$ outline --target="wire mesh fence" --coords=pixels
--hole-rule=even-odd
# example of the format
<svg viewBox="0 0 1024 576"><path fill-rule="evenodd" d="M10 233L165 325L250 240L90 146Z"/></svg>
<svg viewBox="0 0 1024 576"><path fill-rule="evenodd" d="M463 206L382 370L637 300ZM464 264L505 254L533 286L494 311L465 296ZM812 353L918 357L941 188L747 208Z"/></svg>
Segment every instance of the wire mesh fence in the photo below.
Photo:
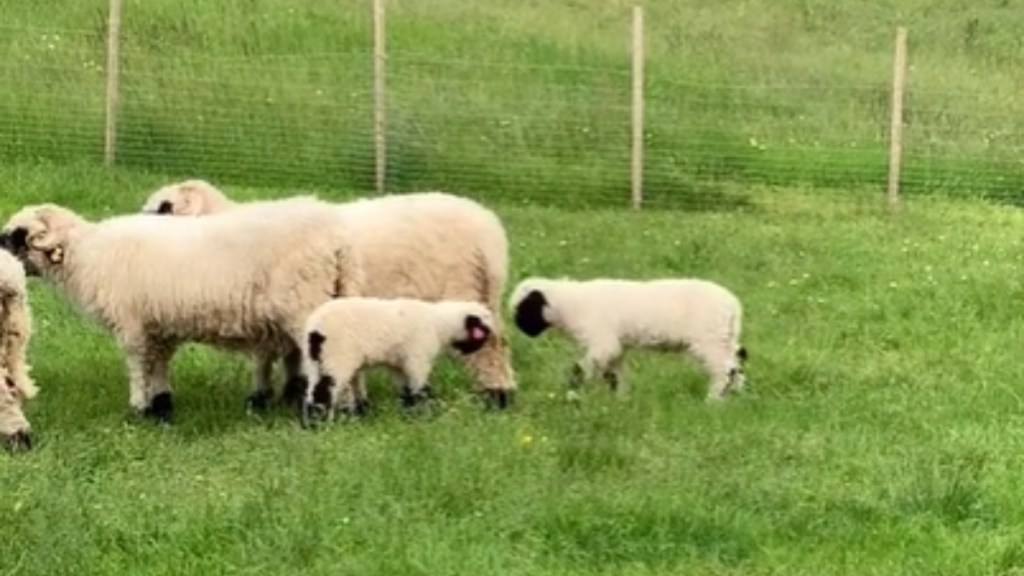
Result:
<svg viewBox="0 0 1024 576"><path fill-rule="evenodd" d="M568 9L516 8L495 0L469 7L445 2L442 10L394 0L388 5L385 95L386 189L390 192L437 189L506 201L584 206L629 206L631 182L630 6L605 6L584 22ZM212 10L199 18L164 1L146 13L141 4L127 4L121 23L115 163L120 166L241 185L373 191L375 182L374 57L370 3L354 1L336 9L317 1L299 12L282 4L226 2L223 15ZM808 54L804 44L785 46L760 60L750 55L764 46L797 41L772 37L746 16L748 40L734 29L721 31L698 18L678 22L656 4L648 8L644 86L643 201L648 207L725 208L744 205L744 184L817 189L825 199L884 193L889 166L891 94L891 26L861 55L853 45L821 47L821 54ZM949 60L936 48L944 39L974 37L973 50L1004 28L992 26L910 29L910 70L905 109L900 193L905 196L963 195L1018 202L1024 189L1024 80L1016 76L1014 44L989 46L984 58L998 74L973 73L970 54ZM36 159L103 161L107 39L105 1L91 0L76 19L83 27L52 26L25 16L0 27L0 41L9 56L0 64L0 78L9 89L0 94L0 156L8 161ZM1002 45L1005 61L990 63ZM728 52L745 41L753 47ZM833 65L850 61L849 71Z"/></svg>

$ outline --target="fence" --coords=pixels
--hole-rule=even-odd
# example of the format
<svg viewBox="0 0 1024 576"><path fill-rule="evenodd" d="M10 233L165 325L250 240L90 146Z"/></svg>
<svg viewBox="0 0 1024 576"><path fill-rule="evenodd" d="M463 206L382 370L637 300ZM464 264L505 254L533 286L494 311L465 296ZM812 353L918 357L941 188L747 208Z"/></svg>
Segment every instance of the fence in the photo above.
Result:
<svg viewBox="0 0 1024 576"><path fill-rule="evenodd" d="M816 66L801 66L800 58L841 61L841 55L789 53L792 59L771 63L771 56L729 61L720 52L737 40L695 19L670 21L653 8L618 6L604 8L591 25L537 22L510 30L545 26L560 33L517 35L481 23L467 54L459 27L474 18L422 28L411 23L441 16L397 0L398 18L379 0L322 18L314 11L294 16L303 22L284 33L271 24L279 15L189 17L183 12L137 18L117 0L108 5L85 13L93 28L0 28L12 55L0 73L14 90L0 101L0 155L10 159L41 157L97 161L219 181L299 187L339 187L381 192L436 188L515 201L599 205L718 207L743 204L743 186L761 184L876 194L893 202L901 194L966 194L1017 201L1024 183L1021 161L1024 113L1012 50L997 75L978 86L967 73L944 74L941 53L915 71L915 27L884 27L885 45L849 55L858 68L835 83ZM448 9L447 15L477 11L485 23L527 12L489 3ZM963 43L983 44L984 24L965 27ZM927 28L920 37L924 48L947 39ZM178 55L160 45L168 37L189 48ZM563 46L557 36L567 29L579 40ZM693 59L693 68L672 61L676 54ZM332 45L332 25L348 32ZM296 49L274 52L268 46L295 45ZM213 21L217 31L202 32Z"/></svg>

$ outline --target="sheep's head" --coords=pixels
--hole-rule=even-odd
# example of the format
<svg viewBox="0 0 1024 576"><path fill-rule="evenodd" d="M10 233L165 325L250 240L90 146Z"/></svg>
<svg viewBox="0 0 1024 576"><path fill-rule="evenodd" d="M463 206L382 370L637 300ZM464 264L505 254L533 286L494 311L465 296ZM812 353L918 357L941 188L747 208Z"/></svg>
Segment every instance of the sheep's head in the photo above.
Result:
<svg viewBox="0 0 1024 576"><path fill-rule="evenodd" d="M25 207L10 218L0 231L0 248L7 250L20 260L28 276L39 276L58 269L63 266L65 260L68 238L72 230L86 222L82 218L69 209L53 204L41 204Z"/></svg>
<svg viewBox="0 0 1024 576"><path fill-rule="evenodd" d="M542 290L530 283L524 281L515 290L511 299L511 306L515 323L518 329L529 337L537 337L550 327L550 323L544 312L549 307L549 303Z"/></svg>
<svg viewBox="0 0 1024 576"><path fill-rule="evenodd" d="M187 180L162 187L151 194L142 207L141 212L145 213L178 216L200 216L209 214L222 210L229 202L225 195L211 184L203 180Z"/></svg>
<svg viewBox="0 0 1024 576"><path fill-rule="evenodd" d="M0 384L0 441L8 451L30 449L32 445L30 424L25 417L22 408L23 401L36 396L36 389L31 381L17 382L4 372Z"/></svg>
<svg viewBox="0 0 1024 576"><path fill-rule="evenodd" d="M452 346L463 354L471 354L481 349L492 336L494 329L492 316L489 310L481 304L475 303L466 303L459 314L460 325L452 342Z"/></svg>

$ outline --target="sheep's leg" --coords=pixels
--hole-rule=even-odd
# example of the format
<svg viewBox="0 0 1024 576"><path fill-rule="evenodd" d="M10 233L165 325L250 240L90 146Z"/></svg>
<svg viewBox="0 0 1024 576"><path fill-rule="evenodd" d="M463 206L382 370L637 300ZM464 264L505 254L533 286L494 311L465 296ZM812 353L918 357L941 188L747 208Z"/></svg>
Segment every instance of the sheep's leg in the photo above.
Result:
<svg viewBox="0 0 1024 576"><path fill-rule="evenodd" d="M627 384L624 373L624 363L622 354L609 362L602 374L603 379L607 382L611 391L620 395L624 396L628 390Z"/></svg>
<svg viewBox="0 0 1024 576"><path fill-rule="evenodd" d="M8 451L12 452L24 449L31 449L32 445L31 427L23 412L14 381L8 376L4 376L0 384L0 440Z"/></svg>
<svg viewBox="0 0 1024 576"><path fill-rule="evenodd" d="M508 342L503 333L495 329L488 341L476 352L459 356L460 360L468 366L475 376L477 390L483 392L491 403L502 409L506 408L513 402L517 386L514 370L511 365Z"/></svg>
<svg viewBox="0 0 1024 576"><path fill-rule="evenodd" d="M273 397L273 390L271 382L273 364L275 360L275 355L262 352L258 352L253 355L253 390L247 398L246 402L248 411L265 411L270 401Z"/></svg>
<svg viewBox="0 0 1024 576"><path fill-rule="evenodd" d="M302 371L302 355L300 347L295 347L285 354L283 358L283 364L285 375L285 380L281 395L281 400L285 403L290 405L301 403L302 399L305 395L307 386L307 380Z"/></svg>
<svg viewBox="0 0 1024 576"><path fill-rule="evenodd" d="M173 412L173 404L169 376L169 364L176 348L172 343L161 342L146 338L123 340L122 347L128 369L130 386L130 405L137 413L163 423L170 423Z"/></svg>

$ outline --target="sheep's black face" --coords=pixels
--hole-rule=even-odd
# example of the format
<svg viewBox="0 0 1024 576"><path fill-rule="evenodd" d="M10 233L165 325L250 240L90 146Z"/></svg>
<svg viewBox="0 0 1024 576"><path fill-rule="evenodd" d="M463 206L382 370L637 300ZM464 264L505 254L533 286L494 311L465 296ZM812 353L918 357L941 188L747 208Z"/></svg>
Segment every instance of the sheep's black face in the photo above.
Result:
<svg viewBox="0 0 1024 576"><path fill-rule="evenodd" d="M539 336L551 325L544 317L543 311L548 304L547 300L540 291L535 290L530 292L527 296L520 301L516 308L514 318L517 327L525 334L531 337Z"/></svg>
<svg viewBox="0 0 1024 576"><path fill-rule="evenodd" d="M170 201L164 200L159 205L156 212L158 214L173 214L173 205Z"/></svg>
<svg viewBox="0 0 1024 576"><path fill-rule="evenodd" d="M9 252L15 256L22 263L27 276L39 276L39 270L28 258L29 252L29 248L27 240L28 232L26 228L19 227L7 232L0 234L0 248Z"/></svg>
<svg viewBox="0 0 1024 576"><path fill-rule="evenodd" d="M452 346L464 354L470 354L479 350L483 347L492 334L492 330L483 322L481 318L475 315L467 315L464 321L466 336L464 339L453 342Z"/></svg>

